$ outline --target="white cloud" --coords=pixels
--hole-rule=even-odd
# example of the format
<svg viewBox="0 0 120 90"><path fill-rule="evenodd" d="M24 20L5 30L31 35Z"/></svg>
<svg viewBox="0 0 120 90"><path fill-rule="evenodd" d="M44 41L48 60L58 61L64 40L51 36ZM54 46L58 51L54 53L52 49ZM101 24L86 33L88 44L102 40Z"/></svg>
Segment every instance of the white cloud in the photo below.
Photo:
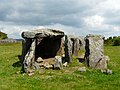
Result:
<svg viewBox="0 0 120 90"><path fill-rule="evenodd" d="M95 16L90 16L83 18L85 23L88 27L98 27L98 28L103 26L104 22L104 17L99 16L97 15L93 15Z"/></svg>
<svg viewBox="0 0 120 90"><path fill-rule="evenodd" d="M57 0L11 0L13 1L9 3L8 4L9 0L0 0L1 1L0 6L0 27L4 27L3 31L7 33L10 38L17 38L21 37L20 34L22 31L31 30L38 28L54 28L63 29L66 33L70 34L81 35L85 35L90 33L97 34L102 34L106 36L113 35L120 35L119 33L120 31L120 0L59 0L61 1Z"/></svg>

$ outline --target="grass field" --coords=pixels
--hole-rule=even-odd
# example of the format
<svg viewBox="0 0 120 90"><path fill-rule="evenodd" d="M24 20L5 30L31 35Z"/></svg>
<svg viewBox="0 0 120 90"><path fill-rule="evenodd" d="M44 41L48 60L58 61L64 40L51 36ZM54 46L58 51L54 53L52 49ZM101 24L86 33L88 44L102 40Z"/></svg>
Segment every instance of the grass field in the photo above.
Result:
<svg viewBox="0 0 120 90"><path fill-rule="evenodd" d="M0 45L0 90L120 90L120 46L105 46L105 54L109 56L110 56L111 59L108 66L109 68L109 69L113 70L113 74L112 75L108 75L104 74L99 71L90 69L87 68L87 71L85 73L81 73L76 69L80 66L82 66L82 64L77 63L77 61L78 60L74 59L74 64L71 65L63 70L44 70L43 73L37 73L36 71L36 74L32 76L29 76L25 74L17 73L16 72L20 71L22 67L21 64L21 62L18 57L21 55L21 44L17 43L19 44L14 44L8 45L10 44Z"/></svg>

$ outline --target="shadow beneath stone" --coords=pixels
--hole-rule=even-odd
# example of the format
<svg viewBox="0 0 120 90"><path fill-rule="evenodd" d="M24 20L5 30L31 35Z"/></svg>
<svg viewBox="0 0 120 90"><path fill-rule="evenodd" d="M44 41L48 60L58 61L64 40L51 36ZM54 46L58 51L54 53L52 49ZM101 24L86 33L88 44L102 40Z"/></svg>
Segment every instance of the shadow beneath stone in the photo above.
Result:
<svg viewBox="0 0 120 90"><path fill-rule="evenodd" d="M20 55L16 56L18 57L19 61L18 61L12 64L14 65L11 66L16 67L21 67L22 65L23 60L22 62L22 56Z"/></svg>
<svg viewBox="0 0 120 90"><path fill-rule="evenodd" d="M75 58L79 60L78 61L82 63L86 61L85 60L84 58Z"/></svg>
<svg viewBox="0 0 120 90"><path fill-rule="evenodd" d="M12 64L14 65L11 66L16 67L21 67L21 73L24 72L23 68L23 64L22 55L19 55L15 57L18 57L19 61L18 61Z"/></svg>

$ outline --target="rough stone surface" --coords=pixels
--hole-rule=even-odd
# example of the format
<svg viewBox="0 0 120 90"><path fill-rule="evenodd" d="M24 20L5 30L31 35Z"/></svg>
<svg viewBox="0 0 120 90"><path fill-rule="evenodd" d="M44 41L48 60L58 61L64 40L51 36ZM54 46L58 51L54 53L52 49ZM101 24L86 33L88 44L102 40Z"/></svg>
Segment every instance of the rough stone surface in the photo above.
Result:
<svg viewBox="0 0 120 90"><path fill-rule="evenodd" d="M55 56L55 60L54 69L63 69L62 61L62 57L60 56Z"/></svg>
<svg viewBox="0 0 120 90"><path fill-rule="evenodd" d="M112 74L113 73L112 70L108 69L101 69L101 72L107 74Z"/></svg>
<svg viewBox="0 0 120 90"><path fill-rule="evenodd" d="M55 64L55 58L43 59L41 61L41 57L40 59L37 60L40 60L39 65L41 67L43 67L47 69L52 69L54 64Z"/></svg>
<svg viewBox="0 0 120 90"><path fill-rule="evenodd" d="M68 36L66 34L65 39L65 56L66 62L71 63L72 63L72 42Z"/></svg>
<svg viewBox="0 0 120 90"><path fill-rule="evenodd" d="M99 69L103 69L107 68L107 64L105 59L104 56L104 46L103 48L104 44L103 37L99 35L94 35L88 34L90 35L87 35L85 39L86 43L85 50L86 48L85 56L85 60L88 66L92 68Z"/></svg>
<svg viewBox="0 0 120 90"><path fill-rule="evenodd" d="M78 52L80 49L82 45L80 38L76 36L71 35L67 36L69 37L72 43L72 55L77 56L78 56Z"/></svg>
<svg viewBox="0 0 120 90"><path fill-rule="evenodd" d="M24 32L22 34L23 39L24 38L33 38L44 37L42 38L47 37L51 37L62 36L63 37L64 36L64 32L60 31L60 30L46 29L38 29L40 30L36 30Z"/></svg>
<svg viewBox="0 0 120 90"><path fill-rule="evenodd" d="M27 53L23 62L24 69L26 73L28 73L35 70L35 69L39 68L37 64L38 63L35 63L34 59L35 61L35 55L34 57L35 53L35 41L34 39Z"/></svg>
<svg viewBox="0 0 120 90"><path fill-rule="evenodd" d="M39 63L44 62L44 60L40 57L38 58L37 58L36 62Z"/></svg>
<svg viewBox="0 0 120 90"><path fill-rule="evenodd" d="M44 63L42 59L53 58L57 55L61 55L62 56L64 54L62 46L63 46L63 44L62 37L64 36L64 32L58 30L48 29L38 29L40 30L36 30L24 32L23 31L22 36L24 39L22 45L23 43L22 57L23 63L23 67L25 72L31 75L34 71L39 69L40 68L40 64L43 64L39 62L42 62L45 64L43 66L46 68L51 68L52 66L52 65L44 61Z"/></svg>
<svg viewBox="0 0 120 90"><path fill-rule="evenodd" d="M57 53L57 55L63 56L64 55L65 55L64 47L65 49L64 42L64 38L61 38L61 42L59 50Z"/></svg>
<svg viewBox="0 0 120 90"><path fill-rule="evenodd" d="M64 65L62 66L67 67L68 63L69 62L66 62L62 64Z"/></svg>

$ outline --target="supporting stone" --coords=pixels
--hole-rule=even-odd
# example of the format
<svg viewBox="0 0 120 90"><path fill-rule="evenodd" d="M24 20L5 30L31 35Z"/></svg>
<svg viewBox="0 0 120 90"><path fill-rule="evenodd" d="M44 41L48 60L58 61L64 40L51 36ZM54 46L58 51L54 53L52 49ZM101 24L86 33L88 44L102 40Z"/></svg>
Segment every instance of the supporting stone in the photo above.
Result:
<svg viewBox="0 0 120 90"><path fill-rule="evenodd" d="M77 36L70 35L67 37L71 40L72 44L72 55L74 56L78 56L78 53L82 46L82 43L81 38Z"/></svg>
<svg viewBox="0 0 120 90"><path fill-rule="evenodd" d="M65 39L65 56L66 62L71 63L72 63L72 42L68 36L66 34Z"/></svg>
<svg viewBox="0 0 120 90"><path fill-rule="evenodd" d="M99 69L103 69L107 68L107 65L106 60L104 56L104 41L102 36L100 35L94 35L88 34L90 35L87 35L85 39L86 43L85 50L86 48L85 56L85 60L87 65L91 68Z"/></svg>
<svg viewBox="0 0 120 90"><path fill-rule="evenodd" d="M73 44L72 51L72 55L77 56L78 56L78 52L80 48L80 46L79 39L77 38L72 38Z"/></svg>
<svg viewBox="0 0 120 90"><path fill-rule="evenodd" d="M34 39L33 38L32 43L26 55L25 54L25 58L23 62L24 69L26 73L33 73L35 69L38 69L39 68L39 64L38 66L37 63L35 61L35 49L36 43L36 39Z"/></svg>
<svg viewBox="0 0 120 90"><path fill-rule="evenodd" d="M64 44L64 38L61 38L61 42L60 47L56 55L62 56L65 55L64 47L65 49Z"/></svg>
<svg viewBox="0 0 120 90"><path fill-rule="evenodd" d="M25 56L27 53L31 45L32 41L32 39L25 39L23 40L22 41L22 60L24 61Z"/></svg>

